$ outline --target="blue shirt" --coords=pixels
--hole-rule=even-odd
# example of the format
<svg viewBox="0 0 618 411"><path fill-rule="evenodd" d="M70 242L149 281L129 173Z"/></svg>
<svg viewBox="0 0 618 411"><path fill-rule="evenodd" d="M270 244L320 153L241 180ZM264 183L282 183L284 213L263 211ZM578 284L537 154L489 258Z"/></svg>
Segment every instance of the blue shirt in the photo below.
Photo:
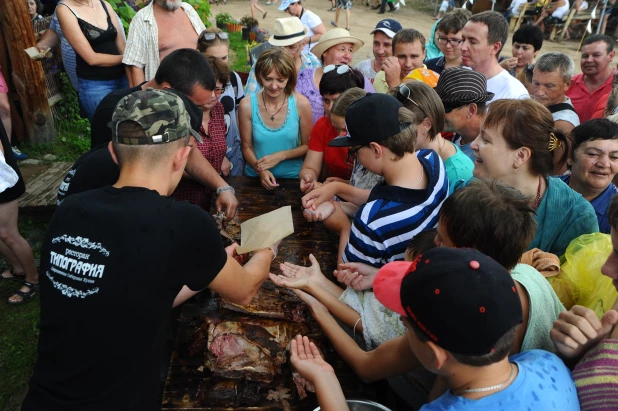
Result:
<svg viewBox="0 0 618 411"><path fill-rule="evenodd" d="M542 350L530 350L511 356L510 361L517 364L519 371L514 381L505 389L489 396L476 400L454 395L449 391L434 401L422 407L420 411L443 411L450 410L465 411L469 410L514 411L549 411L553 410L566 411L579 411L580 407L575 386L570 371L556 355Z"/></svg>
<svg viewBox="0 0 618 411"><path fill-rule="evenodd" d="M603 233L610 234L611 230L611 226L608 220L607 215L609 204L614 195L618 192L618 188L614 184L610 182L609 186L600 194L592 200L590 202L594 209L598 220L599 231ZM559 177L567 184L571 183L570 182L571 175L564 175Z"/></svg>
<svg viewBox="0 0 618 411"><path fill-rule="evenodd" d="M423 230L437 226L438 212L448 194L449 184L444 165L438 154L431 150L420 150L416 154L424 169L429 181L426 189L410 189L397 186L377 185L372 189L367 202L359 207L354 216L349 239L343 254L344 262L362 262L376 267L380 267L389 262L403 260L408 241Z"/></svg>

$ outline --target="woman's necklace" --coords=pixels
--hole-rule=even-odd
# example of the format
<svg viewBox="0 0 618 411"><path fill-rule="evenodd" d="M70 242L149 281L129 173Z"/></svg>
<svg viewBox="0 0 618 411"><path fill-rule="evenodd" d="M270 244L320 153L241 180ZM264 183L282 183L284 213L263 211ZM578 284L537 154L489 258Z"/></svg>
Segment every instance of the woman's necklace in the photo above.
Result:
<svg viewBox="0 0 618 411"><path fill-rule="evenodd" d="M538 186L536 198L535 197L534 210L535 210L539 207L541 199L541 194L542 178L543 177L539 176L539 184Z"/></svg>
<svg viewBox="0 0 618 411"><path fill-rule="evenodd" d="M83 3L81 1L75 0L73 0L77 3L84 6L89 7L96 11L95 4L94 5L94 0L91 0L90 4L87 3L89 2Z"/></svg>
<svg viewBox="0 0 618 411"><path fill-rule="evenodd" d="M287 99L284 98L284 99L281 105L277 111L273 114L270 113L267 108L264 96L264 92L262 92L262 96L264 107L265 110L270 117L272 122L273 121L274 121L275 116L280 112L283 106L284 106Z"/></svg>
<svg viewBox="0 0 618 411"><path fill-rule="evenodd" d="M510 362L511 370L510 375L506 381L500 384L482 388L467 389L465 390L459 391L460 394L471 393L476 393L492 391L499 389L509 384L512 380L514 376L515 366L511 363Z"/></svg>

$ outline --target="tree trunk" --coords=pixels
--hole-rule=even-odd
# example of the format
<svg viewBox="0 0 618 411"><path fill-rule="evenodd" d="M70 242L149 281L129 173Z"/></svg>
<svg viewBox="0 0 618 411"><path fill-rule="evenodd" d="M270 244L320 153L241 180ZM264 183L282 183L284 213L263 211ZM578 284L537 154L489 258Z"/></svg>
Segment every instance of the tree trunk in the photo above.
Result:
<svg viewBox="0 0 618 411"><path fill-rule="evenodd" d="M26 129L25 140L34 144L54 141L55 132L50 109L46 93L46 85L43 70L40 63L32 60L24 50L35 44L34 33L25 1L12 1L0 0L0 20L1 28L5 37L12 68L12 79L21 104Z"/></svg>

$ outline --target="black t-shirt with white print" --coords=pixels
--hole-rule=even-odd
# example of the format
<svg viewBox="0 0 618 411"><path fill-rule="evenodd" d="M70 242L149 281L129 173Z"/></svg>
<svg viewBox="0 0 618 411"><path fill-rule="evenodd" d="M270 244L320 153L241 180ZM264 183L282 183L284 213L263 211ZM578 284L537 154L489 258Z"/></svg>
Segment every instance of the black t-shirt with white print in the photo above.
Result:
<svg viewBox="0 0 618 411"><path fill-rule="evenodd" d="M38 354L28 394L23 404L23 411L38 410L160 410L158 402L160 361L167 322L175 297L184 284L193 290L201 290L208 286L224 266L227 258L219 233L212 217L199 208L186 202L177 202L145 188L128 187L119 189L109 186L71 196L57 209L47 229L42 250L39 279L41 286L41 312Z"/></svg>

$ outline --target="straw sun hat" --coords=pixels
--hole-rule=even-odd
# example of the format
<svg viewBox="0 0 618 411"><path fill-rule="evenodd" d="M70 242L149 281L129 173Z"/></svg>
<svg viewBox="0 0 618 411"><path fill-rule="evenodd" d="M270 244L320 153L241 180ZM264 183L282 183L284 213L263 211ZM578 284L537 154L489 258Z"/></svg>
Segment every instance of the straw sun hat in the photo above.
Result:
<svg viewBox="0 0 618 411"><path fill-rule="evenodd" d="M298 17L288 17L276 19L274 26L274 32L268 41L268 42L274 46L287 46L298 42L304 39L306 35L306 30Z"/></svg>
<svg viewBox="0 0 618 411"><path fill-rule="evenodd" d="M353 52L355 52L364 45L364 42L359 38L350 35L348 31L342 28L336 28L326 32L320 39L318 44L314 45L311 49L311 52L320 60L323 53L330 48L336 45L344 43L349 43L353 44Z"/></svg>

